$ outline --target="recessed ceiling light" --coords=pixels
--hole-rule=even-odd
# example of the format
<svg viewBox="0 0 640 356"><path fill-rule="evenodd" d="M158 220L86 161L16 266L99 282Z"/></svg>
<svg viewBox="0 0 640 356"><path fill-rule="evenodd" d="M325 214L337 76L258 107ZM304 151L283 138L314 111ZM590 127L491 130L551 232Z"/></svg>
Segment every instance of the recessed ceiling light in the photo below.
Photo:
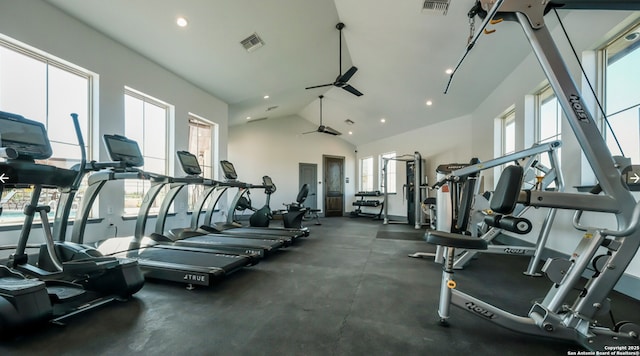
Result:
<svg viewBox="0 0 640 356"><path fill-rule="evenodd" d="M250 120L251 118L252 117L248 116L247 115L246 120Z"/></svg>
<svg viewBox="0 0 640 356"><path fill-rule="evenodd" d="M348 134L351 135L354 133L351 131L349 131Z"/></svg>
<svg viewBox="0 0 640 356"><path fill-rule="evenodd" d="M265 99L269 99L269 95L264 95L263 99L264 98Z"/></svg>
<svg viewBox="0 0 640 356"><path fill-rule="evenodd" d="M386 121L386 119L385 118L381 118L380 122L383 123L387 122Z"/></svg>
<svg viewBox="0 0 640 356"><path fill-rule="evenodd" d="M446 69L445 73L449 75L453 73L453 69L449 68L447 69Z"/></svg>
<svg viewBox="0 0 640 356"><path fill-rule="evenodd" d="M433 104L431 100L427 100L426 103L427 106L431 106Z"/></svg>
<svg viewBox="0 0 640 356"><path fill-rule="evenodd" d="M188 24L188 20L184 17L181 16L177 18L176 23L179 27L186 27Z"/></svg>

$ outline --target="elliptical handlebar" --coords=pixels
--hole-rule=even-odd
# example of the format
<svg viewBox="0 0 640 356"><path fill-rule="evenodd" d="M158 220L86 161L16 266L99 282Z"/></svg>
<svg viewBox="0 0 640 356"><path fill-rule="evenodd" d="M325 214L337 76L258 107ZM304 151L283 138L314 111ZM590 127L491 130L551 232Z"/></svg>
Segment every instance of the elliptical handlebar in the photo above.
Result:
<svg viewBox="0 0 640 356"><path fill-rule="evenodd" d="M80 126L77 113L71 113L70 115L72 119L81 155L81 160L77 175L73 183L73 188L77 189L79 188L85 173L85 169L87 158L85 147L85 144Z"/></svg>

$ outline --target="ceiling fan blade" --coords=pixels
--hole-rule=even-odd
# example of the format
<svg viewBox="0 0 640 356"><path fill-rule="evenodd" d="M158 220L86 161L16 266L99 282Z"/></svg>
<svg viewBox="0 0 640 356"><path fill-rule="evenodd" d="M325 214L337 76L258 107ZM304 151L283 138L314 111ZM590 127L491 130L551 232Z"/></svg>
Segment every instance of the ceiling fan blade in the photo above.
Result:
<svg viewBox="0 0 640 356"><path fill-rule="evenodd" d="M350 85L346 85L341 88L357 96L361 96L364 94L362 93Z"/></svg>
<svg viewBox="0 0 640 356"><path fill-rule="evenodd" d="M304 135L306 134L310 134L318 132L319 131L315 130L313 131L306 132L300 133Z"/></svg>
<svg viewBox="0 0 640 356"><path fill-rule="evenodd" d="M317 88L331 86L335 84L332 83L327 83L329 84L318 85L304 88L307 89L312 89Z"/></svg>
<svg viewBox="0 0 640 356"><path fill-rule="evenodd" d="M337 78L336 82L341 83L345 83L357 72L358 68L354 66L353 66L343 74Z"/></svg>
<svg viewBox="0 0 640 356"><path fill-rule="evenodd" d="M323 131L321 131L321 132L332 135L337 136L342 134L338 131L328 126L325 126Z"/></svg>

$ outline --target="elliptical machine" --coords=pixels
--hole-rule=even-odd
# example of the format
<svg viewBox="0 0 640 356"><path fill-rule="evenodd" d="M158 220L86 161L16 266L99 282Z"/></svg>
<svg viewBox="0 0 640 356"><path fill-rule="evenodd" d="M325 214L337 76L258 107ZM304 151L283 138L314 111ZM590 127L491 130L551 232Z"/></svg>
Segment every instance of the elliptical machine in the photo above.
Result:
<svg viewBox="0 0 640 356"><path fill-rule="evenodd" d="M2 146L16 150L17 155L2 164L3 169L11 173L12 181L8 184L14 187L32 187L31 201L24 208L25 217L15 253L10 256L8 266L24 274L45 281L46 289L52 308L51 315L55 323L75 314L113 301L128 298L142 288L144 279L136 261L103 256L95 249L89 246L64 241L68 219L74 197L86 172L100 166L95 162L86 162L84 144L76 114L71 114L82 155L81 163L70 169L64 169L38 163L34 161L51 157L52 150L43 124L14 114L0 113L0 129L3 139ZM37 259L31 258L26 252L35 214L40 214L45 241L41 246ZM39 205L40 194L43 188L54 188L59 190L61 194L56 211L54 233L50 227L47 214L52 207L48 205Z"/></svg>

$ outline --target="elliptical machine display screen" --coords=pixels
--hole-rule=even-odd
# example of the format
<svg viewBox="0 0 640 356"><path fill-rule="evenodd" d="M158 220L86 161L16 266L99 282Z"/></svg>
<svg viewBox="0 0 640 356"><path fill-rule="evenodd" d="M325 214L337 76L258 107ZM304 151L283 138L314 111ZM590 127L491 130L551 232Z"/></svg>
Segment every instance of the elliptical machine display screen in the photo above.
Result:
<svg viewBox="0 0 640 356"><path fill-rule="evenodd" d="M223 161L220 161L221 167L226 180L236 180L237 178L237 174L233 165L231 162L225 160L221 160Z"/></svg>
<svg viewBox="0 0 640 356"><path fill-rule="evenodd" d="M144 165L144 160L138 145L136 141L131 140L123 136L117 135L104 135L103 137L106 148L110 158L114 161L123 162L129 167L139 167Z"/></svg>
<svg viewBox="0 0 640 356"><path fill-rule="evenodd" d="M178 151L177 156L180 163L184 172L190 175L200 175L202 172L201 168L196 156L189 152L185 151Z"/></svg>
<svg viewBox="0 0 640 356"><path fill-rule="evenodd" d="M19 158L28 159L46 159L52 156L52 151L45 127L42 123L24 118L23 116L0 111L0 147L10 148L16 151Z"/></svg>

